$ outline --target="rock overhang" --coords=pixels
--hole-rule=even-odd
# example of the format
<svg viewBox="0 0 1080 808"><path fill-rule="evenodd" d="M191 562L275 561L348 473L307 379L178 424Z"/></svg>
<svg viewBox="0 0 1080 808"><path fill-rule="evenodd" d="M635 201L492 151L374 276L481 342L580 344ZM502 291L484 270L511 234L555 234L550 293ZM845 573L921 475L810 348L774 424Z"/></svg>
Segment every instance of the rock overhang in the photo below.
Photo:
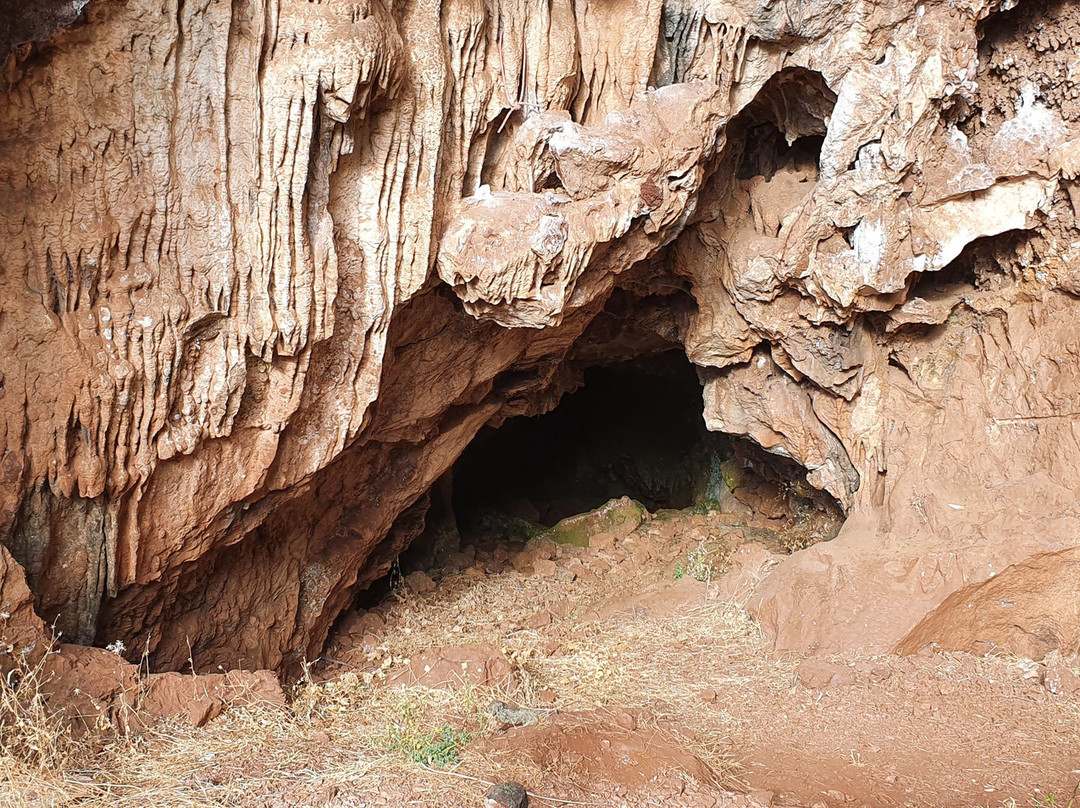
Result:
<svg viewBox="0 0 1080 808"><path fill-rule="evenodd" d="M231 23L216 7L136 20L139 3L89 4L79 34L58 32L43 59L15 58L1 136L6 150L2 299L0 536L30 575L39 608L63 617L79 637L146 639L164 667L201 662L280 667L316 653L334 617L408 540L402 517L485 423L551 407L568 387L564 358L616 287L683 283L695 300L676 325L691 361L706 369L709 424L795 458L855 516L833 545L793 556L767 586L758 610L783 647L890 647L951 592L1040 553L1061 551L1078 534L1061 493L1077 488L1068 432L1070 392L1080 383L1072 329L1078 280L1075 229L1077 113L1050 84L1014 83L999 63L1054 66L1073 13L1067 6L1031 1L1007 13L1019 23L1058 33L1010 40L985 29L1001 4L801 5L797 20L773 6L641 2L589 8L612 23L631 7L647 24L637 31L533 11L516 16L458 2L444 15L371 6L363 17L287 2L273 31L254 12ZM758 147L745 134L746 111L773 122L790 145L805 136L822 137L814 164L778 151L772 174L737 177L736 155ZM978 284L935 291L925 312L915 286L971 258ZM1001 503L1029 486L1039 494L1017 519ZM166 65L152 58L166 42L173 48ZM37 88L54 90L46 110Z"/></svg>

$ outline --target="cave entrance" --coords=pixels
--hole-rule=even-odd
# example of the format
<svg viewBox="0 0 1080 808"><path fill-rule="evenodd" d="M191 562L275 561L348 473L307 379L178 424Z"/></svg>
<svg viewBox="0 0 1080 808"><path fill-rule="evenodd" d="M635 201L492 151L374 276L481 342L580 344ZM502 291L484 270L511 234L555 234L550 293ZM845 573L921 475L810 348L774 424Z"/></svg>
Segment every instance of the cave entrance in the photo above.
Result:
<svg viewBox="0 0 1080 808"><path fill-rule="evenodd" d="M427 494L423 529L400 559L400 573L436 568L462 548L489 550L502 546L511 552L561 521L587 513L621 497L628 497L656 516L678 518L677 512L696 514L729 526L739 525L744 535L778 551L789 551L836 536L844 516L830 496L807 485L804 468L789 460L765 452L748 440L708 431L703 421L702 381L680 347L585 369L582 386L545 415L512 417L498 426L486 426Z"/></svg>
<svg viewBox="0 0 1080 808"><path fill-rule="evenodd" d="M695 370L680 349L660 354L585 370L583 388L565 397L556 409L542 416L513 418L497 429L486 427L465 451L453 469L453 507L463 539L482 535L500 515L550 527L565 518L594 508L625 494L651 510L686 508L705 498L710 457L730 455L730 440L707 431L702 418L702 389Z"/></svg>

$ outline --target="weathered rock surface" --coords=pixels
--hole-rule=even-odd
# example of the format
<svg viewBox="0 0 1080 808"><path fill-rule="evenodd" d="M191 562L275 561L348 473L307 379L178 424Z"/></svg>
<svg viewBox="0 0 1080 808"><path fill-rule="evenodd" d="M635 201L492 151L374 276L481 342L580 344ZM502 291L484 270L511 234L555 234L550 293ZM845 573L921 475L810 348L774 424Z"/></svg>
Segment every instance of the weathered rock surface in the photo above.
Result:
<svg viewBox="0 0 1080 808"><path fill-rule="evenodd" d="M868 3L639 0L611 2L240 0L201 3L93 0L44 42L11 50L0 108L0 523L2 608L31 625L23 568L39 615L72 640L148 648L153 668L236 666L285 670L317 655L334 620L423 530L429 490L483 425L549 409L580 382L584 365L624 356L631 346L617 329L589 329L617 287L640 302L619 315L653 329L649 344L682 344L704 380L704 414L710 428L746 436L798 464L850 514L838 538L797 553L772 569L754 606L781 648L889 650L952 594L1033 557L1080 547L1080 450L1075 427L1080 376L1080 233L1080 71L1075 60L1078 12L1069 2L976 0Z"/></svg>
<svg viewBox="0 0 1080 808"><path fill-rule="evenodd" d="M641 505L625 496L611 501L592 511L564 519L550 529L542 533L530 542L530 546L548 540L560 544L568 544L581 547L593 546L594 537L601 536L600 543L605 542L605 537L610 536L615 540L623 539L640 525L645 515Z"/></svg>
<svg viewBox="0 0 1080 808"><path fill-rule="evenodd" d="M1080 653L1080 567L1080 547L1056 553L1039 554L1007 568L991 579L966 586L954 592L905 636L896 649L900 653L913 653L931 645L943 650L961 650L979 654L994 653L1001 649L1007 649L1031 659L1041 660L1054 650L1069 658Z"/></svg>
<svg viewBox="0 0 1080 808"><path fill-rule="evenodd" d="M51 632L33 611L33 599L22 572L4 548L0 547L0 637L0 672L10 687L25 677L45 698L84 728L120 727L125 729L164 716L200 726L232 705L267 704L284 707L285 695L274 672L235 670L212 674L152 673L120 656L121 645L109 650L56 642Z"/></svg>

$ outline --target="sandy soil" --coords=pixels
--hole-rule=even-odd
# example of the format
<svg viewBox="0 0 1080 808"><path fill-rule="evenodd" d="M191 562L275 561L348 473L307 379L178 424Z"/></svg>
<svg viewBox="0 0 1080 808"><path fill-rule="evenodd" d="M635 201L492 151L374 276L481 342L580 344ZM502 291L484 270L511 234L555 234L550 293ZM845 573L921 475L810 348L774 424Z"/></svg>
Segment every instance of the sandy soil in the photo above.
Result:
<svg viewBox="0 0 1080 808"><path fill-rule="evenodd" d="M234 709L199 730L169 723L84 750L46 771L4 758L0 805L215 806L365 808L380 806L480 806L490 783L515 779L529 788L531 805L678 806L697 808L784 806L1075 806L1080 772L1080 709L1074 660L1037 663L1010 657L985 658L927 652L911 657L775 658L741 605L785 541L767 521L733 526L712 515L670 514L647 522L625 540L588 549L543 544L530 551L494 544L457 554L437 573L410 576L382 605L343 618L325 656L297 688L289 708ZM489 706L497 698L511 713Z"/></svg>
<svg viewBox="0 0 1080 808"><path fill-rule="evenodd" d="M750 795L743 804L908 806L1067 805L1080 779L1080 709L1075 695L1056 693L1043 681L1054 666L1010 657L985 658L928 652L912 657L771 658L766 643L740 608L770 557L758 544L738 547L748 536L769 542L768 521L732 528L703 515L682 515L670 521L653 520L614 550L555 547L554 563L538 560L533 571L501 547L456 561L464 570L446 573L435 590L375 609L386 622L375 648L344 634L336 652L346 663L375 670L386 650L412 653L422 641L449 646L482 640L504 648L529 679L516 695L543 696L545 706L559 707L558 717L536 727L499 729L483 742L483 751L513 752L537 764L532 788L563 797L615 805L627 789L619 764L597 765L595 749L582 747L581 734L562 728L563 717L589 714L595 734L619 733L620 727L586 710L634 712L636 720L683 733L682 750L700 754L721 777L679 800L689 805L737 804L719 782ZM636 791L637 804L672 804L671 781L703 783L684 761L667 780L649 770L652 786ZM686 573L702 550L712 568L705 583ZM629 754L621 768L641 767L641 761ZM668 755L666 739L652 757Z"/></svg>

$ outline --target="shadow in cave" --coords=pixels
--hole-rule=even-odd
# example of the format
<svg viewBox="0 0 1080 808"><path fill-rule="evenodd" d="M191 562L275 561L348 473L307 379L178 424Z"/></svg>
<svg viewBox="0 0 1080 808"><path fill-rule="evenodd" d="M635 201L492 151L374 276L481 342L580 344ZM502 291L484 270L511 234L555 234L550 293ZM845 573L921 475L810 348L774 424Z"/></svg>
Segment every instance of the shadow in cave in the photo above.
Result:
<svg viewBox="0 0 1080 808"><path fill-rule="evenodd" d="M820 73L802 68L788 68L772 77L749 104L733 120L728 130L729 147L733 152L736 179L745 180L760 176L768 183L778 173L795 173L816 181L820 170L820 158L827 131L827 123L835 105L836 97Z"/></svg>
<svg viewBox="0 0 1080 808"><path fill-rule="evenodd" d="M486 533L495 514L502 514L548 527L569 516L596 508L609 500L625 495L642 503L650 511L666 508L683 509L703 497L704 477L714 454L730 455L730 439L706 431L702 416L702 390L696 372L680 349L585 371L585 386L564 399L554 411L538 417L512 419L498 429L484 428L453 467L453 508L463 539Z"/></svg>
<svg viewBox="0 0 1080 808"><path fill-rule="evenodd" d="M584 514L621 497L633 498L677 533L684 529L686 515L696 515L716 536L736 531L741 541L757 541L775 552L789 552L836 536L844 516L834 499L806 483L805 469L790 460L766 452L748 440L708 431L703 420L702 382L681 348L586 369L583 386L544 415L510 418L499 427L484 427L446 474L396 522L393 530L412 538L395 546L409 546L394 562L391 574L357 596L356 606L367 609L381 602L396 586L401 574L481 564L488 574L505 569L512 554L562 520Z"/></svg>
<svg viewBox="0 0 1080 808"><path fill-rule="evenodd" d="M750 441L706 430L703 415L702 384L681 348L586 369L582 388L564 397L556 409L539 416L511 418L498 427L485 427L426 495L424 526L399 560L400 573L437 568L462 548L519 547L564 520L586 513L622 497L630 497L652 513L690 510L732 527L778 551L789 551L835 536L844 517L832 497L809 486L803 468L793 461L765 452Z"/></svg>

